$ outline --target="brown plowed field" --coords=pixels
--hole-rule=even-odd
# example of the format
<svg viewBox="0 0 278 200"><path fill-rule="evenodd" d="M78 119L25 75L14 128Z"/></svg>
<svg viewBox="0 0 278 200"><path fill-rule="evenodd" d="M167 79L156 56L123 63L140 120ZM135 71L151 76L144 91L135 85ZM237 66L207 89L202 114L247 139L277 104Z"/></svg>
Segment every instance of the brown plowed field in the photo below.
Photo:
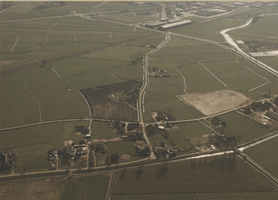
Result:
<svg viewBox="0 0 278 200"><path fill-rule="evenodd" d="M81 90L85 97L89 102L92 113L92 117L95 119L122 120L120 121L137 121L137 110L136 99L132 99L120 100L116 98L111 98L112 95L116 96L116 92L121 92L124 90L131 90L138 89L142 86L142 82L136 81L126 81L128 82L114 84L105 86L102 86L94 88L90 88Z"/></svg>

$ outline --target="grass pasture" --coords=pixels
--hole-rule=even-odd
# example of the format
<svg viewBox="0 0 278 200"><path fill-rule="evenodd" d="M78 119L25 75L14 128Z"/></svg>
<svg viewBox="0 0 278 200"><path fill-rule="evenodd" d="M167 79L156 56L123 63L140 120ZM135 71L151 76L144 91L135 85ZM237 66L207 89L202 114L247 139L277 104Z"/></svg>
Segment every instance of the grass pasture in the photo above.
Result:
<svg viewBox="0 0 278 200"><path fill-rule="evenodd" d="M38 178L32 179L16 180L8 182L1 182L0 185L0 197L1 199L10 200L20 199L24 200L29 199L33 199L50 200L48 199L56 200L60 200L67 184L67 180L63 177L52 177L50 178ZM55 189L54 187L55 184Z"/></svg>
<svg viewBox="0 0 278 200"><path fill-rule="evenodd" d="M239 92L246 92L250 89L254 88L267 82L269 82L258 75L252 72L240 64L235 61L218 61L216 62L203 62L202 64L207 68L217 77L226 84L229 89L231 89L235 90Z"/></svg>
<svg viewBox="0 0 278 200"><path fill-rule="evenodd" d="M202 92L207 92L217 90L225 89L225 87L216 79L206 70L199 64L187 64L187 65L177 68L183 75L185 78L187 89L185 90L189 93Z"/></svg>
<svg viewBox="0 0 278 200"><path fill-rule="evenodd" d="M4 128L12 126L22 125L28 123L33 123L39 121L39 104L35 98L21 80L12 74L6 75L1 77L0 84L0 94L1 92L0 101L0 128Z"/></svg>
<svg viewBox="0 0 278 200"><path fill-rule="evenodd" d="M106 68L121 66L125 64L125 62L112 60L102 59L94 59L83 57L74 57L66 59L55 62L52 63L52 65L62 77L66 77L71 76L76 74L79 75L83 73L86 73L94 70Z"/></svg>
<svg viewBox="0 0 278 200"><path fill-rule="evenodd" d="M199 194L200 198L203 200L223 200L223 199L227 200L231 200L235 199L240 200L259 200L263 199L274 200L278 198L278 193L276 192L246 192L242 193L230 193L212 194Z"/></svg>
<svg viewBox="0 0 278 200"><path fill-rule="evenodd" d="M246 142L259 137L269 132L270 130L265 127L264 126L245 117L235 112L232 112L227 114L221 115L219 117L220 119L226 121L227 125L224 130L223 134L229 137L235 137L238 141L236 142L241 143Z"/></svg>
<svg viewBox="0 0 278 200"><path fill-rule="evenodd" d="M3 71L17 68L23 66L35 63L35 61L31 59L27 58L22 55L20 55L21 57L5 59L5 57L6 55L3 56L3 59L0 52L1 59L2 58L0 62L0 71Z"/></svg>
<svg viewBox="0 0 278 200"><path fill-rule="evenodd" d="M271 67L272 68L276 70L278 70L277 61L278 63L278 58L276 57L261 57L257 59Z"/></svg>
<svg viewBox="0 0 278 200"><path fill-rule="evenodd" d="M148 195L155 194L178 194L217 192L243 192L247 191L252 192L270 192L278 190L276 186L268 179L236 156L228 155L209 158L170 163L153 165L154 166L143 166L141 170L138 170L139 168L128 169L124 171L120 169L117 173L113 190L113 195L129 195L144 194Z"/></svg>
<svg viewBox="0 0 278 200"><path fill-rule="evenodd" d="M220 42L224 42L225 40L222 35L218 33L219 31L224 29L226 28L235 27L243 24L248 18L246 17L245 17L237 19L235 18L226 18L212 21L196 25L185 27L174 31L174 32L186 35L188 35L196 37L203 38L211 40Z"/></svg>
<svg viewBox="0 0 278 200"><path fill-rule="evenodd" d="M260 39L265 40L269 39L276 43L277 43L278 39L278 37L276 33L278 32L278 22L277 24L278 17L274 15L272 16L265 16L259 19L256 23L252 23L248 26L243 28L232 31L231 34L232 37L244 37L247 39L243 41L260 41Z"/></svg>
<svg viewBox="0 0 278 200"><path fill-rule="evenodd" d="M162 195L156 194L158 195L113 195L111 199L114 200L188 200L186 199L194 200L198 200L198 198L197 194L160 194Z"/></svg>
<svg viewBox="0 0 278 200"><path fill-rule="evenodd" d="M111 60L128 62L133 61L132 56L137 54L141 52L142 56L148 53L151 49L143 47L125 46L115 46L117 47L107 49L105 50L95 52L86 54L79 57L91 58L98 59L104 59Z"/></svg>
<svg viewBox="0 0 278 200"><path fill-rule="evenodd" d="M98 200L105 199L105 198L108 188L110 177L107 175L93 175L95 176L76 177L68 182L62 197L63 198L60 199L65 200L85 199L83 200L100 199Z"/></svg>
<svg viewBox="0 0 278 200"><path fill-rule="evenodd" d="M108 128L109 124L110 123L105 122L101 122L93 121L92 124L92 138L95 139L101 139L106 138L106 139L118 137L117 130L113 128Z"/></svg>
<svg viewBox="0 0 278 200"><path fill-rule="evenodd" d="M247 149L245 151L246 154L248 155L266 169L270 172L275 176L277 177L278 175L277 162L277 158L278 156L276 152L277 152L277 147L278 137L276 137L272 139L263 143Z"/></svg>
<svg viewBox="0 0 278 200"><path fill-rule="evenodd" d="M42 118L44 121L47 120L61 119L89 117L89 112L88 107L85 101L79 93L69 84L64 80L60 79L52 70L47 67L35 67L16 72L19 77L23 79L40 101L42 109ZM68 89L72 89L69 92Z"/></svg>
<svg viewBox="0 0 278 200"><path fill-rule="evenodd" d="M105 85L108 85L117 83L124 82L124 80L115 78L105 70L103 69L97 69L99 70L94 70L80 74L73 75L66 78L69 81L78 88L80 89L84 89L88 88L97 87Z"/></svg>

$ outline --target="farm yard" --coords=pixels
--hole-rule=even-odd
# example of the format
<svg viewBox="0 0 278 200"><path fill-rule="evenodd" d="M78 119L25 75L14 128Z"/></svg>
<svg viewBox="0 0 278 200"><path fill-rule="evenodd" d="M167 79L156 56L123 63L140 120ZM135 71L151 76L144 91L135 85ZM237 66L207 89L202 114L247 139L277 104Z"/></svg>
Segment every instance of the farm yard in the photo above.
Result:
<svg viewBox="0 0 278 200"><path fill-rule="evenodd" d="M277 137L266 141L262 139L277 134L278 78L274 71L267 71L258 60L277 70L277 57L256 57L257 61L237 50L219 33L225 29L241 26L253 16L252 22L245 27L227 32L245 53L277 50L277 3L255 2L241 4L233 2L195 2L47 2L1 2L0 7L0 154L0 197L7 199L121 199L266 199L278 199L277 176L275 157ZM258 141L265 141L243 151L258 163L254 164L240 154L241 148ZM166 29L152 24L179 24L184 20L192 20L190 24ZM26 186L21 179L35 175L39 177L26 180ZM223 8L219 10L207 8L215 6Z"/></svg>

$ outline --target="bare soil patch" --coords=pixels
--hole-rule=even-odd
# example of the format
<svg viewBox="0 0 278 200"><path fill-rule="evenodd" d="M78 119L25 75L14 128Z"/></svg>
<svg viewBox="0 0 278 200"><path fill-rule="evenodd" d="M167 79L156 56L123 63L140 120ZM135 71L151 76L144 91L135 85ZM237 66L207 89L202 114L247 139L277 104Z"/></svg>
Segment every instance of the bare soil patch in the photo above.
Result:
<svg viewBox="0 0 278 200"><path fill-rule="evenodd" d="M129 81L120 83L104 86L94 88L90 88L81 90L85 97L89 102L92 113L93 118L96 119L119 120L126 121L137 121L137 111L136 98L129 98L121 100L116 99L116 94L118 92L135 90L139 90L142 85L142 82L136 81ZM115 98L110 98L114 96Z"/></svg>
<svg viewBox="0 0 278 200"><path fill-rule="evenodd" d="M185 94L179 95L183 100L187 102L205 115L211 115L231 109L235 108L241 104L248 101L249 99L244 95L238 92L231 90L219 90L215 91L206 93L199 93Z"/></svg>

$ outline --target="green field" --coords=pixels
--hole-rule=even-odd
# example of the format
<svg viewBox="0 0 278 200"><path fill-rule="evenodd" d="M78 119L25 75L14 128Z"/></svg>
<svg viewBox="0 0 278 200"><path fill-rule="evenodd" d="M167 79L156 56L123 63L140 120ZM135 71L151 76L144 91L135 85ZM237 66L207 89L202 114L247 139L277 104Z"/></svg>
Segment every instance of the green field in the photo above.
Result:
<svg viewBox="0 0 278 200"><path fill-rule="evenodd" d="M236 199L239 200L259 200L263 199L274 200L278 198L278 193L276 192L259 192L247 193L243 192L245 193L231 193L225 194L227 193L215 194L199 194L200 198L203 200L223 200L221 199L230 200Z"/></svg>
<svg viewBox="0 0 278 200"><path fill-rule="evenodd" d="M278 137L276 137L272 139L263 143L247 149L244 152L261 165L266 169L272 173L273 175L277 177L278 176L277 161L278 161L277 158L278 156L276 152L277 152L277 147Z"/></svg>
<svg viewBox="0 0 278 200"><path fill-rule="evenodd" d="M95 176L77 177L76 177L69 181L66 187L63 195L62 200L69 200L82 199L86 200L97 199L105 199L106 193L107 191L110 178L108 175L93 175Z"/></svg>
<svg viewBox="0 0 278 200"><path fill-rule="evenodd" d="M278 191L277 186L268 179L236 156L229 155L203 159L154 165L155 166L143 166L140 171L139 168L128 169L124 171L121 170L117 172L115 183L113 190L113 194L118 195L129 194L127 195L146 194L177 194L175 193L184 194L191 193L222 192L226 193L231 192L243 192L247 191L252 192L267 192Z"/></svg>
<svg viewBox="0 0 278 200"><path fill-rule="evenodd" d="M21 80L11 74L10 75L2 76L0 82L0 91L1 95L0 98L0 126L1 128L13 126L22 125L27 123L31 123L38 122L40 117L39 112L39 106L38 102L28 89Z"/></svg>
<svg viewBox="0 0 278 200"><path fill-rule="evenodd" d="M157 194L159 195L113 195L111 199L114 200L188 200L186 199L194 200L198 200L198 198L197 194L165 194L161 195Z"/></svg>

